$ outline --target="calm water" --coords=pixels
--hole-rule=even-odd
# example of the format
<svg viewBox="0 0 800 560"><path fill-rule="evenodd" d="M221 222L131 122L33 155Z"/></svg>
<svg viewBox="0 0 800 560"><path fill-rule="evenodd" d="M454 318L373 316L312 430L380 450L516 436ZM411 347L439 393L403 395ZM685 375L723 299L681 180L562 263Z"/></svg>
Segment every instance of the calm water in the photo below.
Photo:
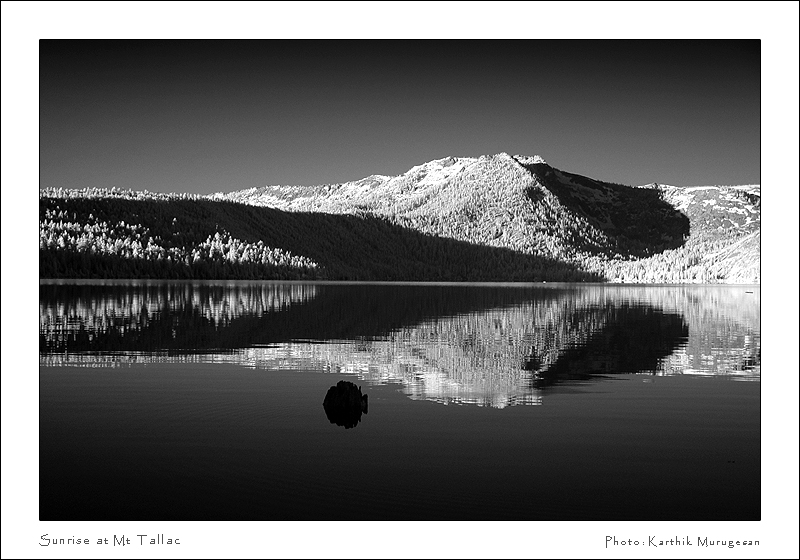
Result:
<svg viewBox="0 0 800 560"><path fill-rule="evenodd" d="M760 288L709 286L349 284L234 282L44 282L40 282L40 514L41 520L241 520L515 519L520 520L760 520ZM340 380L352 381L369 397L367 411L355 410L355 426L345 430L321 405L328 389Z"/></svg>

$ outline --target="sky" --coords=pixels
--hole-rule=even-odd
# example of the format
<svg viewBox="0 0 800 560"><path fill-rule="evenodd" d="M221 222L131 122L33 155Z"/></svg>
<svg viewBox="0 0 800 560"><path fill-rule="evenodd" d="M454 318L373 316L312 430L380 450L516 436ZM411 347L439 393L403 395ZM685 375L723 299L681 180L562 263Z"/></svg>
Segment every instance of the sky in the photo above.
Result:
<svg viewBox="0 0 800 560"><path fill-rule="evenodd" d="M266 185L315 185L356 180L372 174L398 175L419 164L446 156L469 157L500 153L538 155L559 169L621 184L723 185L760 183L760 40L309 40L53 40L39 41L40 187L111 187L162 192L213 193Z"/></svg>

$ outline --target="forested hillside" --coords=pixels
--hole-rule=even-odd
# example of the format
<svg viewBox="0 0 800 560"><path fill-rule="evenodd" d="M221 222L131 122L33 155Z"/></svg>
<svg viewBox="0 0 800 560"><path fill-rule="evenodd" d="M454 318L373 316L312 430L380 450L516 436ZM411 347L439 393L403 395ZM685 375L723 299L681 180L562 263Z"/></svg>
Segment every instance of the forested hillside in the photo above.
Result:
<svg viewBox="0 0 800 560"><path fill-rule="evenodd" d="M555 169L538 157L500 155L475 158L445 158L420 165L397 177L376 175L349 183L311 187L261 187L207 197L96 189L77 191L47 189L40 191L40 277L117 277L500 281L748 282L759 282L760 196L759 187L675 187L656 185L633 187L602 182Z"/></svg>

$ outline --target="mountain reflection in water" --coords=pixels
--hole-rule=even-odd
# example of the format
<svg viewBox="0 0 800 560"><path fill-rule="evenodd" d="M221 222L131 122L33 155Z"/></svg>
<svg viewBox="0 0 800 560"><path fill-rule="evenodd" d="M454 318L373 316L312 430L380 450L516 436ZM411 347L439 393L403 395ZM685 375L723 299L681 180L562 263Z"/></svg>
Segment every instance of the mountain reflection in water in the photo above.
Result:
<svg viewBox="0 0 800 560"><path fill-rule="evenodd" d="M182 283L40 284L40 366L83 365L121 366L137 362L233 362L250 368L312 370L333 374L354 374L368 384L396 384L412 399L496 407L541 403L543 391L560 385L588 382L599 377L620 373L725 375L747 380L760 378L759 296L741 288L584 286L580 285L447 285L283 283Z"/></svg>

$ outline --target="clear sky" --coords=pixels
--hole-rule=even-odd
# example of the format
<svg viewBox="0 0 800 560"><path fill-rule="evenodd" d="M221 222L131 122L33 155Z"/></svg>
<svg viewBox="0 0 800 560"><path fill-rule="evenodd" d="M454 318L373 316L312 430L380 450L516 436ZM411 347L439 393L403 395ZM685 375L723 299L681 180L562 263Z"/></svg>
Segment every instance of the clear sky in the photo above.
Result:
<svg viewBox="0 0 800 560"><path fill-rule="evenodd" d="M39 42L40 108L40 187L116 187L140 190L207 193L267 185L311 185L355 180L373 174L397 175L420 163L447 156L475 156L498 153L540 155L555 167L595 178L632 185L656 182L678 185L760 184L760 40L597 40L435 40L371 41L316 40L104 41L44 40Z"/></svg>

